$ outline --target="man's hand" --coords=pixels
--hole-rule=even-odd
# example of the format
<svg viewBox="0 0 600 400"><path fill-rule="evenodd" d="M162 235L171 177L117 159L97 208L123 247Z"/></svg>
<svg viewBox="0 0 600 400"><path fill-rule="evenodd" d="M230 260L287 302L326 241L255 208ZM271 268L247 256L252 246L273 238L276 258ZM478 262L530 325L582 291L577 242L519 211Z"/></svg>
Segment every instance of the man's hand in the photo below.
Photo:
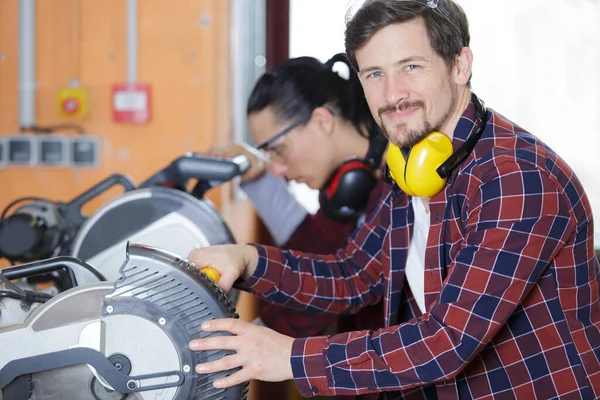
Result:
<svg viewBox="0 0 600 400"><path fill-rule="evenodd" d="M225 293L229 292L235 282L239 277L246 278L252 275L258 263L258 254L255 247L248 245L235 245L227 244L207 247L198 249L191 251L187 258L192 263L197 267L201 269L205 267L212 267L218 270L220 274L218 284Z"/></svg>
<svg viewBox="0 0 600 400"><path fill-rule="evenodd" d="M193 340L189 344L190 349L195 351L216 350L233 350L237 354L227 355L216 361L196 365L195 371L199 374L206 374L229 370L239 367L243 368L232 375L215 381L214 386L218 388L227 388L252 379L275 382L292 379L293 375L290 362L293 338L280 334L270 329L236 319L218 319L205 322L201 326L202 330L207 332L224 331L234 334L236 336L218 336L202 339Z"/></svg>
<svg viewBox="0 0 600 400"><path fill-rule="evenodd" d="M255 180L263 176L266 170L266 161L262 153L254 148L245 143L237 142L228 142L230 143L219 144L215 145L207 150L204 154L215 157L232 158L239 155L243 155L247 157L250 163L250 167L248 169L242 176L242 181L250 181Z"/></svg>

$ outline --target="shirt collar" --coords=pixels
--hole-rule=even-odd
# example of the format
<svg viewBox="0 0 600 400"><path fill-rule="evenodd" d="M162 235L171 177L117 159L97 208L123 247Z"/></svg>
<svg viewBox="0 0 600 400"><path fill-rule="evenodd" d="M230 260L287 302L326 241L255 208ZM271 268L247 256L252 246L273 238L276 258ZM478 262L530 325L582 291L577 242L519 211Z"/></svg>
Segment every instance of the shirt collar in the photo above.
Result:
<svg viewBox="0 0 600 400"><path fill-rule="evenodd" d="M454 152L460 147L470 135L476 133L477 127L475 123L476 111L473 97L471 97L471 100L462 115L458 122L456 127L453 133L453 140L452 138Z"/></svg>

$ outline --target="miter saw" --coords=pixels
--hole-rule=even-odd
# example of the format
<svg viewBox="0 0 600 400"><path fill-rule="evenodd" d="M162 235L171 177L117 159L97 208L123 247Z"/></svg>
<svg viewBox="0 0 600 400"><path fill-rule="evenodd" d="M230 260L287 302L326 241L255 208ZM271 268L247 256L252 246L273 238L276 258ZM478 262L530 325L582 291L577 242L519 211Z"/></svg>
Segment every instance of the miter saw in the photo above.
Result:
<svg viewBox="0 0 600 400"><path fill-rule="evenodd" d="M128 241L150 245L182 255L187 255L192 249L221 244L236 243L228 227L212 202L204 198L204 194L209 190L244 173L249 167L249 160L244 155L229 159L207 157L199 154L191 154L177 159L139 185L136 190L128 191L99 209L82 224L75 237L68 254L94 265L109 281L118 278L118 270L110 266L117 265L122 258L122 250ZM188 191L186 187L191 179L197 179L194 187ZM87 282L94 277L88 276L78 276L81 282Z"/></svg>
<svg viewBox="0 0 600 400"><path fill-rule="evenodd" d="M45 303L34 310L22 324L0 328L0 400L46 400L63 399L130 400L245 399L248 387L245 383L226 389L215 389L212 382L235 371L199 375L193 370L196 364L221 358L232 351L191 351L188 347L189 340L230 333L204 333L199 327L203 321L218 318L238 317L233 304L208 276L186 260L164 250L139 244L125 244L116 281L97 281L77 286L75 270L88 268L84 262L71 257L65 257L4 269L4 277L22 277L31 265L39 272L63 266L74 286L49 299L36 299ZM6 299L16 302L38 295L34 292L23 294L9 283L5 291L14 294Z"/></svg>
<svg viewBox="0 0 600 400"><path fill-rule="evenodd" d="M154 246L184 256L194 248L236 242L215 206L203 196L209 190L244 173L249 167L249 160L244 155L229 159L209 157L190 153L176 159L136 187L129 177L119 174L112 175L69 202L56 202L41 198L21 198L8 205L0 217L0 255L13 263L34 261L59 256L71 256L90 264L96 269L97 274L81 268L74 269L79 284L98 281L100 276L112 281L119 277L118 267L122 260L123 249L128 241ZM101 207L90 216L84 217L81 210L86 203L116 186L122 186L125 193ZM65 275L59 272L55 272L50 275L55 281L54 287L59 292L68 287Z"/></svg>

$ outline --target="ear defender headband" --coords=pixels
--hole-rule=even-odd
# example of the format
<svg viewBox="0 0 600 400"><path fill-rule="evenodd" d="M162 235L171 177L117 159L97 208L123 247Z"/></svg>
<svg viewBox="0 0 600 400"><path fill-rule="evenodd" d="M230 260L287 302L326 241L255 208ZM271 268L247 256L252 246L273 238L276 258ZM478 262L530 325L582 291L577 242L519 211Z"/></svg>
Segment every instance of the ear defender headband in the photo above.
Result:
<svg viewBox="0 0 600 400"><path fill-rule="evenodd" d="M452 141L444 134L439 132L432 132L411 148L400 148L390 143L388 147L386 158L389 175L405 193L411 196L430 198L439 193L444 187L450 174L457 167L469 156L486 127L486 111L484 103L472 93L472 101L475 107L475 122L478 131L469 136L457 151L453 153Z"/></svg>
<svg viewBox="0 0 600 400"><path fill-rule="evenodd" d="M375 173L376 169L380 166L383 154L388 144L387 139L381 134L377 134L369 140L369 147L365 159L355 158L350 159L341 164L332 174L326 182L319 195L320 208L328 218L337 221L345 221L356 216L366 208L371 190L375 187L378 179Z"/></svg>

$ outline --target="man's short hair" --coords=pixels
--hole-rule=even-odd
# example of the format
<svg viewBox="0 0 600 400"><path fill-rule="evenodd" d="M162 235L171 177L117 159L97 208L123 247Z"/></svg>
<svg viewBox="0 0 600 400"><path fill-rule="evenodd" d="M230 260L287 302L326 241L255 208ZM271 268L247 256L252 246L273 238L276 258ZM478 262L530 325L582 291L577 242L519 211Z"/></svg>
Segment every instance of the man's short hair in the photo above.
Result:
<svg viewBox="0 0 600 400"><path fill-rule="evenodd" d="M469 47L470 39L468 21L464 10L452 0L368 0L346 24L345 41L346 52L352 66L358 71L358 66L355 53L377 32L388 25L407 22L417 18L422 18L426 27L430 43L435 52L444 60L449 69L453 66L455 58L461 51L463 47Z"/></svg>

